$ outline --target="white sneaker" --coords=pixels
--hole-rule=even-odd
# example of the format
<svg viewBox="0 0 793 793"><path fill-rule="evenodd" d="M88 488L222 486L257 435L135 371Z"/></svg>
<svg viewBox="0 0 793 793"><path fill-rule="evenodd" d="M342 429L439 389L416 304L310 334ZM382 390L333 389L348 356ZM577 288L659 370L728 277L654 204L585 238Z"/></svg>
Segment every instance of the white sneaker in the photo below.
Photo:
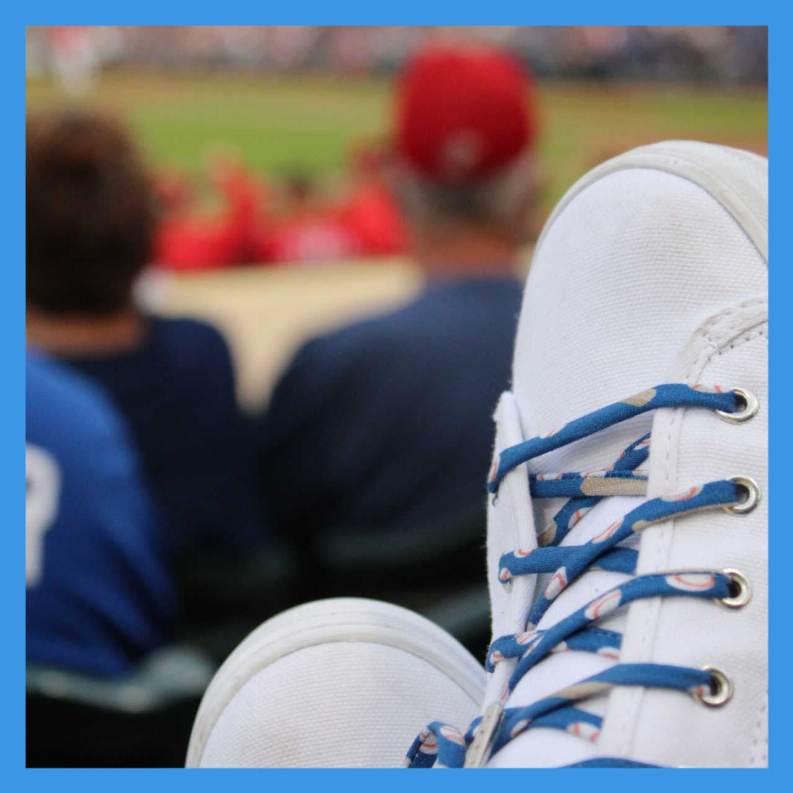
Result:
<svg viewBox="0 0 793 793"><path fill-rule="evenodd" d="M704 143L669 142L635 149L592 170L565 195L547 223L536 250L527 283L515 350L512 391L504 394L497 410L496 454L489 487L494 495L488 518L488 572L495 642L491 647L483 726L466 734L467 755L432 731L443 764L530 767L585 765L767 766L767 160L754 154ZM418 738L408 753L414 767L433 764Z"/></svg>
<svg viewBox="0 0 793 793"><path fill-rule="evenodd" d="M372 600L341 598L314 602L293 608L267 621L246 638L219 669L204 696L195 721L188 751L186 767L403 767L405 751L418 730L433 717L466 724L477 715L484 695L485 671L462 645L428 620L401 607Z"/></svg>

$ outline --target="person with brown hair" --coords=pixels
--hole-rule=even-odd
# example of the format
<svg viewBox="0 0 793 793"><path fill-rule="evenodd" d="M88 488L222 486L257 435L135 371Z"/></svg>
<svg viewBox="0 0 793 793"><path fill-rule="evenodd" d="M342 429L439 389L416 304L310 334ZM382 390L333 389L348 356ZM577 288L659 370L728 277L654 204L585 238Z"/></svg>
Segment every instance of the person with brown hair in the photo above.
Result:
<svg viewBox="0 0 793 793"><path fill-rule="evenodd" d="M105 319L104 338L108 335L107 321L113 315L118 326L112 337L140 335L142 320L131 308L132 283L146 264L156 224L156 209L146 171L126 132L117 121L81 111L40 112L28 117L26 140L27 296L30 320L43 319L45 315L74 318L79 315Z"/></svg>
<svg viewBox="0 0 793 793"><path fill-rule="evenodd" d="M239 554L259 545L262 535L259 498L250 475L251 455L241 413L236 402L231 358L226 344L216 329L192 319L166 319L145 314L133 301L133 285L149 259L158 222L151 181L137 149L123 125L115 119L87 110L37 112L28 118L26 142L27 190L27 343L62 360L103 387L127 421L165 525L165 536L172 561L198 552Z"/></svg>

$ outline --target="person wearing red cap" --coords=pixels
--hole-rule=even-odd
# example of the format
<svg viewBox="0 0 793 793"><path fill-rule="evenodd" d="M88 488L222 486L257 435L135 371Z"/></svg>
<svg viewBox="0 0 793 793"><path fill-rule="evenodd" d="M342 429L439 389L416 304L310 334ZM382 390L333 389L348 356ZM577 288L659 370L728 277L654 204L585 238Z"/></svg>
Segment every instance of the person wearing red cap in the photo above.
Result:
<svg viewBox="0 0 793 793"><path fill-rule="evenodd" d="M513 271L519 244L525 241L530 213L535 209L538 180L535 159L537 120L533 107L534 83L519 63L500 51L444 47L427 51L409 66L399 86L397 107L396 160L395 185L411 227L414 256L430 275Z"/></svg>
<svg viewBox="0 0 793 793"><path fill-rule="evenodd" d="M521 283L514 277L528 213L534 203L533 153L537 133L530 78L516 61L500 52L478 47L447 47L425 51L408 66L398 86L392 181L406 219L412 255L426 272L427 288L409 304L309 341L300 349L277 384L260 425L259 441L264 485L274 524L310 556L314 586L305 596L369 595L417 605L405 591L425 585L439 596L480 579L485 515L485 482L492 446L492 415L500 392L508 385L514 334L522 296ZM485 615L480 636L466 635L470 647L487 641L488 625Z"/></svg>

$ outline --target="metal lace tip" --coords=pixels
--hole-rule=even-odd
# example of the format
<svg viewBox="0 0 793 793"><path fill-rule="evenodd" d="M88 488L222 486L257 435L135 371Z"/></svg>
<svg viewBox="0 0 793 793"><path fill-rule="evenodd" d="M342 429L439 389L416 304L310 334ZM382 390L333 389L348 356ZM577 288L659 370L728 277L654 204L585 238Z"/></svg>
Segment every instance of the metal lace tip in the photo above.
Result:
<svg viewBox="0 0 793 793"><path fill-rule="evenodd" d="M500 703L496 702L488 706L480 723L476 729L471 743L466 752L463 768L480 768L486 765L491 755L496 735L504 714L504 708Z"/></svg>

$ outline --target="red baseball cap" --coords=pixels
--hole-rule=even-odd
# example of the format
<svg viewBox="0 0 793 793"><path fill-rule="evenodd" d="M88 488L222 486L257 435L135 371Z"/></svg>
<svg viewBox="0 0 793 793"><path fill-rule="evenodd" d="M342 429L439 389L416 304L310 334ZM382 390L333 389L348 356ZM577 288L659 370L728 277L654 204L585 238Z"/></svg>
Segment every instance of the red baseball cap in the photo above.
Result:
<svg viewBox="0 0 793 793"><path fill-rule="evenodd" d="M503 52L484 47L436 46L423 52L408 65L399 84L397 99L396 144L399 157L423 176L435 182L453 185L475 182L496 172L514 160L535 142L537 122L533 99L533 79L517 60Z"/></svg>

